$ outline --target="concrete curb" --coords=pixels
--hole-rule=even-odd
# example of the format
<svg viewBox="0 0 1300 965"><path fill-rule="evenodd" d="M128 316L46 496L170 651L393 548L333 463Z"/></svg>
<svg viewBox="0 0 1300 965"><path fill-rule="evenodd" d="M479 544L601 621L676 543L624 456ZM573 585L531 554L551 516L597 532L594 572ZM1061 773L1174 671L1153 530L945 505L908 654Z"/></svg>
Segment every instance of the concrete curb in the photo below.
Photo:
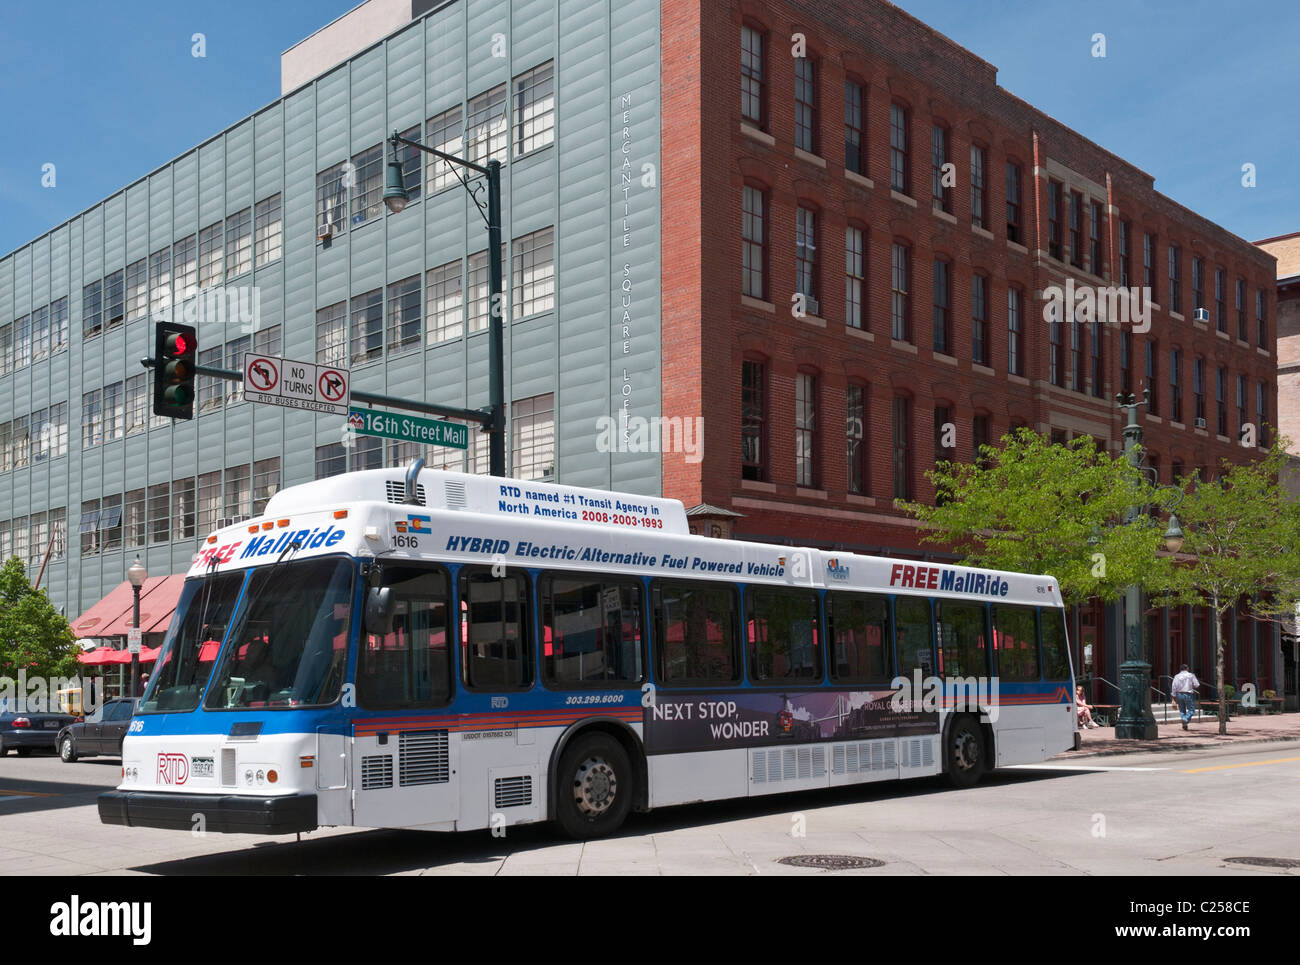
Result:
<svg viewBox="0 0 1300 965"><path fill-rule="evenodd" d="M1147 753L1173 753L1222 747L1254 745L1300 740L1300 734L1273 737L1249 738L1237 740L1212 741L1172 745L1149 745L1145 743L1120 749L1081 752L1067 751L1051 759L1053 760L1077 760L1096 757L1105 757Z"/></svg>

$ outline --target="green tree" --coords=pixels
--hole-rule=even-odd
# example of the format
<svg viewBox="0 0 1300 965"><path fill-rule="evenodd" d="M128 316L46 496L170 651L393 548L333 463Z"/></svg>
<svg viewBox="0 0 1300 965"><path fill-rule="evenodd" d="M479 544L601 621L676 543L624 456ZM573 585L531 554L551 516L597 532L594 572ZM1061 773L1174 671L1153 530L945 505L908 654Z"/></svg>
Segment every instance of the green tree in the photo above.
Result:
<svg viewBox="0 0 1300 965"><path fill-rule="evenodd" d="M901 501L898 505L922 521L921 540L951 546L971 565L1021 572L1047 574L1056 577L1066 604L1079 604L1093 597L1113 601L1133 582L1150 592L1162 593L1177 585L1179 577L1168 557L1162 557L1164 527L1147 516L1125 523L1129 507L1155 503L1156 491L1126 460L1098 448L1090 436L1081 436L1064 445L1051 443L1033 430L1022 428L1001 438L1002 447L982 446L976 463L941 462L927 475L936 486L936 506Z"/></svg>
<svg viewBox="0 0 1300 965"><path fill-rule="evenodd" d="M1215 684L1219 697L1219 734L1226 734L1225 657L1220 628L1222 618L1236 601L1243 601L1247 612L1260 619L1273 620L1294 617L1296 604L1300 597L1300 506L1279 481L1287 463L1286 440L1277 440L1264 458L1248 464L1224 463L1218 479L1210 483L1196 483L1177 509L1184 533L1180 570L1184 568L1188 584L1180 594L1185 602L1207 605L1212 614L1212 639L1215 656Z"/></svg>
<svg viewBox="0 0 1300 965"><path fill-rule="evenodd" d="M34 590L28 581L23 561L13 556L0 569L0 675L16 678L19 671L25 670L28 676L70 676L76 673L76 649L74 635L68 622L53 606L44 590Z"/></svg>

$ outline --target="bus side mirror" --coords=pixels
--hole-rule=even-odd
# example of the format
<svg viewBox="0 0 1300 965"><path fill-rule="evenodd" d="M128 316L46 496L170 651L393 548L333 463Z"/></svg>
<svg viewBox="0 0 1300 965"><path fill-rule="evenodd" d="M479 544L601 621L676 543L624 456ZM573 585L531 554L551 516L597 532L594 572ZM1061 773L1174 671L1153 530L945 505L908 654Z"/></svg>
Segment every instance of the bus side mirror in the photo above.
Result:
<svg viewBox="0 0 1300 965"><path fill-rule="evenodd" d="M385 635L391 632L392 599L392 589L388 587L371 587L368 591L365 612L365 629L368 634L379 635Z"/></svg>

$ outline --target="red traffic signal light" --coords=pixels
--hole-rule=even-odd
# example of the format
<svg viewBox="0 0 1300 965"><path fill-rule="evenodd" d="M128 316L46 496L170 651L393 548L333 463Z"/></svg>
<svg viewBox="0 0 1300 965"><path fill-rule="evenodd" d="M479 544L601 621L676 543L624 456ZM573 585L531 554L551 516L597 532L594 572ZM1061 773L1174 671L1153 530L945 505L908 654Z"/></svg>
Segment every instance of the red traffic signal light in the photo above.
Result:
<svg viewBox="0 0 1300 965"><path fill-rule="evenodd" d="M154 413L175 419L193 419L193 403L195 395L195 359L198 346L195 327L160 321L155 328L154 380Z"/></svg>

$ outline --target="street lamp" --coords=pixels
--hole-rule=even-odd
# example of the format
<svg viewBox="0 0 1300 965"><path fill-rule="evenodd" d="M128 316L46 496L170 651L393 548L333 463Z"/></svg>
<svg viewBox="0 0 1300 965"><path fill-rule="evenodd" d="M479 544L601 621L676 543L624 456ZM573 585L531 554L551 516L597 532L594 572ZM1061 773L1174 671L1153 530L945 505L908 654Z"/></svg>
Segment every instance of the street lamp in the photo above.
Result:
<svg viewBox="0 0 1300 965"><path fill-rule="evenodd" d="M386 167L383 201L392 214L400 213L407 205L409 197L404 185L403 166L398 153L400 145L404 144L433 155L453 165L453 172L474 201L485 221L489 235L489 403L491 423L488 429L490 440L490 475L505 476L505 451L503 369L503 271L501 255L501 207L500 162L490 158L484 166L438 150L404 137L395 130L388 139L392 147L392 155ZM486 177L488 188L486 208L478 194L454 167L463 167Z"/></svg>
<svg viewBox="0 0 1300 965"><path fill-rule="evenodd" d="M147 577L147 571L145 567L137 556L127 572L127 577L133 588L133 628L138 634L140 630L140 599L141 589ZM137 696L139 673L139 650L131 652L131 679L129 696L133 698Z"/></svg>

